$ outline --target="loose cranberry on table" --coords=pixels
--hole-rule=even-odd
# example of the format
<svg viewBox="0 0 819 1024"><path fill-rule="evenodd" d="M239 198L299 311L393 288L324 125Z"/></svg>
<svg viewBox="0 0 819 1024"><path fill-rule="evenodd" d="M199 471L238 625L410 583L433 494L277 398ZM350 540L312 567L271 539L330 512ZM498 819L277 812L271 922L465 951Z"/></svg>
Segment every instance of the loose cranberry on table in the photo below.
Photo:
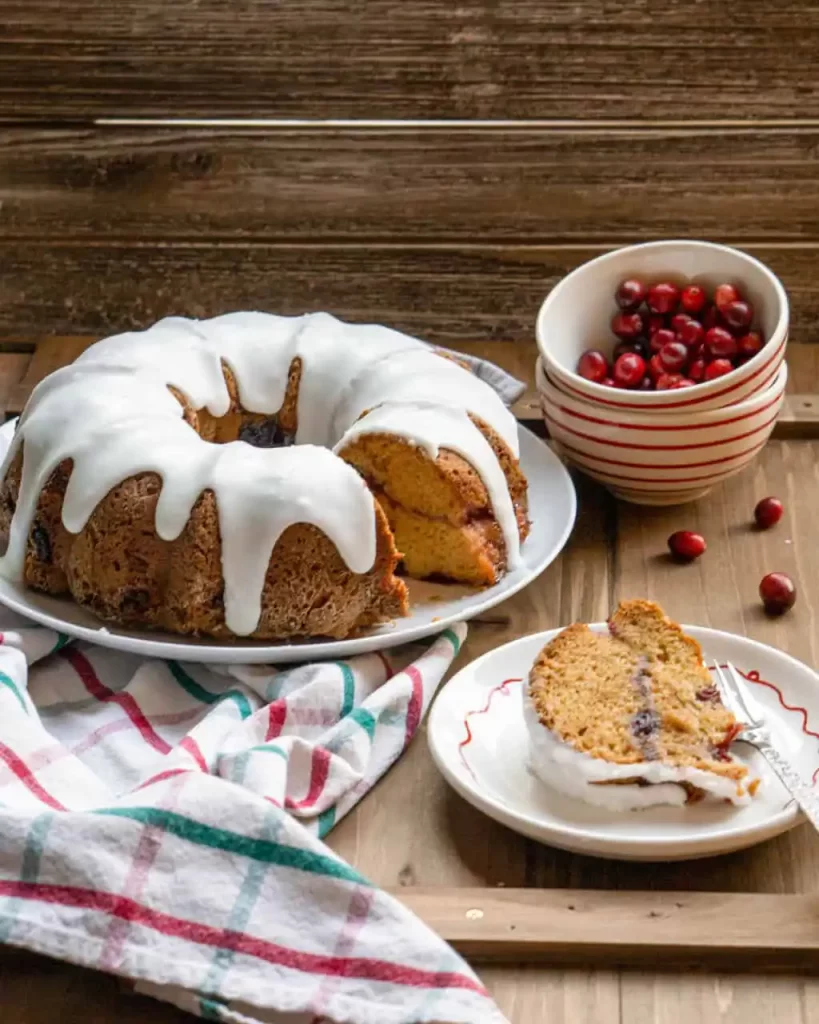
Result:
<svg viewBox="0 0 819 1024"><path fill-rule="evenodd" d="M766 612L771 615L780 615L792 607L796 600L796 588L791 578L783 573L775 572L767 575L761 580L759 587L759 593Z"/></svg>
<svg viewBox="0 0 819 1024"><path fill-rule="evenodd" d="M611 328L614 334L622 340L630 341L642 336L644 326L642 316L638 313L634 312L624 313L616 314L611 321Z"/></svg>
<svg viewBox="0 0 819 1024"><path fill-rule="evenodd" d="M703 310L707 302L707 295L704 288L698 285L692 284L683 288L680 297L680 304L685 311L691 314L698 314Z"/></svg>
<svg viewBox="0 0 819 1024"><path fill-rule="evenodd" d="M590 350L581 355L578 365L578 373L587 380L600 383L608 375L609 371L608 361L603 353L597 350Z"/></svg>
<svg viewBox="0 0 819 1024"><path fill-rule="evenodd" d="M782 517L784 510L782 502L775 497L769 496L759 501L756 506L754 512L754 518L759 528L764 529L768 529L778 523Z"/></svg>
<svg viewBox="0 0 819 1024"><path fill-rule="evenodd" d="M614 365L613 374L615 384L627 388L636 388L640 383L646 372L646 363L644 359L635 353L626 353L618 358Z"/></svg>
<svg viewBox="0 0 819 1024"><path fill-rule="evenodd" d="M704 373L704 380L707 381L713 380L732 372L734 367L730 360L726 358L718 358L707 364Z"/></svg>
<svg viewBox="0 0 819 1024"><path fill-rule="evenodd" d="M644 283L637 279L629 279L622 282L619 286L615 294L615 298L618 305L623 310L630 311L639 307L646 297L647 289Z"/></svg>
<svg viewBox="0 0 819 1024"><path fill-rule="evenodd" d="M704 343L707 354L714 359L729 359L735 356L737 352L737 341L725 327L716 326L709 329L705 334Z"/></svg>
<svg viewBox="0 0 819 1024"><path fill-rule="evenodd" d="M683 561L691 561L702 555L706 550L706 542L702 536L692 531L682 530L674 533L668 539L668 546L672 555L676 558Z"/></svg>
<svg viewBox="0 0 819 1024"><path fill-rule="evenodd" d="M664 314L673 313L677 309L680 299L680 289L674 284L670 282L660 282L650 287L648 291L647 302L650 310L655 313Z"/></svg>

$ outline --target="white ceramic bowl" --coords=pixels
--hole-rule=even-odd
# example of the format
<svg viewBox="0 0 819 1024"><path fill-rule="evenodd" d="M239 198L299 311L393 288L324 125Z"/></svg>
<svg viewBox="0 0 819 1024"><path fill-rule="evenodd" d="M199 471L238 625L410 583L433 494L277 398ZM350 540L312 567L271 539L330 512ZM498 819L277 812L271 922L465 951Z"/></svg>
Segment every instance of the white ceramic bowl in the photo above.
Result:
<svg viewBox="0 0 819 1024"><path fill-rule="evenodd" d="M788 365L782 363L776 377L766 389L740 403L718 410L667 412L604 409L566 392L559 384L548 377L539 359L535 378L547 427L562 456L621 498L637 504L656 505L680 504L699 498L717 484L743 469L754 459L769 438L784 399Z"/></svg>
<svg viewBox="0 0 819 1024"><path fill-rule="evenodd" d="M566 391L612 409L714 409L740 402L770 385L784 358L788 335L789 311L787 296L779 279L764 265L744 252L725 246L701 241L677 240L648 243L615 250L582 265L564 278L545 299L537 316L536 333L539 351L548 375ZM609 326L616 309L614 294L620 281L635 276L651 283L668 278L679 283L696 282L711 290L720 283L735 283L755 307L756 320L767 343L754 358L724 377L685 390L651 392L616 390L584 379L575 372L579 356L590 347L611 351L616 343Z"/></svg>

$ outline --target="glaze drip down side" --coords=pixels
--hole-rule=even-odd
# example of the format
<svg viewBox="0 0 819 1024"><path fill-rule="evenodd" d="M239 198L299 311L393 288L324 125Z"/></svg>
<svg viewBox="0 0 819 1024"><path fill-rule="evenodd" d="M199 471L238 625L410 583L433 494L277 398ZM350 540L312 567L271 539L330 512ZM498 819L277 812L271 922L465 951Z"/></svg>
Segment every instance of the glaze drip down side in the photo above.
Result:
<svg viewBox="0 0 819 1024"><path fill-rule="evenodd" d="M261 313L233 313L201 322L172 316L145 331L113 336L92 346L72 366L56 371L33 390L4 461L0 522L9 536L0 571L6 578L38 584L29 571L32 561L55 567L49 579L65 578L66 588L105 617L117 617L117 609L77 581L91 564L98 569L106 543L99 517L119 522L118 494L125 487L141 525L124 553L148 575L119 600L130 617L145 604L156 605L155 586L171 585L181 571L172 545L194 543L193 562L214 563L192 524L201 524L218 546L221 580L203 588L185 577L192 603L217 609L223 621L187 622L184 610L145 624L217 635L299 635L325 631L327 595L317 590L306 603L294 598L295 576L271 557L278 544L300 551L304 570L324 576L337 597L361 576L369 588L350 621L330 627L340 633L401 613L407 607L403 585L391 575L399 555L391 541L384 514L360 473L344 457L344 448L367 435L388 435L390 443L422 451L433 461L443 451L456 453L480 479L499 533L505 569L518 565L523 510L513 502L497 452L500 444L511 460L517 457L517 424L493 390L453 361L442 358L418 340L377 325L347 325L324 313L285 318ZM270 634L268 588L278 569L296 612L283 618ZM56 478L62 478L62 505L55 508Z"/></svg>

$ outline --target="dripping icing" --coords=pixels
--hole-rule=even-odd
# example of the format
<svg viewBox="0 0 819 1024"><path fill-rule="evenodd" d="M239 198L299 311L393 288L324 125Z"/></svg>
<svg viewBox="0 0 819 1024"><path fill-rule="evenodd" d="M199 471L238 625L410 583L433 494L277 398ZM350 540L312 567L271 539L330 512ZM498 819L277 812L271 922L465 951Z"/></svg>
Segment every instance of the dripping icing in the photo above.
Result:
<svg viewBox="0 0 819 1024"><path fill-rule="evenodd" d="M423 342L378 325L351 325L322 312L292 318L257 312L237 312L202 321L170 316L145 331L114 335L92 346L73 364L50 375L32 393L0 471L4 474L24 441L26 453L7 551L0 561L0 575L22 579L27 542L40 491L62 460L74 461L61 515L66 529L78 534L104 496L122 481L140 473L155 472L163 481L155 513L157 534L169 542L180 535L200 494L209 489L215 493L221 534L226 625L237 635L252 634L258 623L265 572L274 544L288 526L299 521L317 526L332 540L349 568L358 574L371 570L376 556L374 505L370 491L354 469L335 455L357 434L386 430L424 448L432 458L445 446L469 461L483 480L506 544L508 569L519 564L519 532L505 478L494 452L468 413L488 424L518 454L516 421L493 390L460 366L433 353ZM185 421L183 409L168 387L176 388L192 406L220 418L230 409L230 397L223 370L229 366L245 410L272 416L282 407L293 362L301 361L295 448L259 449L240 441L219 445L201 439ZM422 374L427 401L411 401Z"/></svg>
<svg viewBox="0 0 819 1024"><path fill-rule="evenodd" d="M504 473L489 443L464 409L445 405L435 405L424 402L390 402L375 408L353 424L335 448L339 452L357 436L370 433L386 433L397 436L422 448L431 459L436 459L442 447L455 452L472 465L480 475L488 493L495 517L504 538L508 570L515 569L520 563L520 546L517 520Z"/></svg>

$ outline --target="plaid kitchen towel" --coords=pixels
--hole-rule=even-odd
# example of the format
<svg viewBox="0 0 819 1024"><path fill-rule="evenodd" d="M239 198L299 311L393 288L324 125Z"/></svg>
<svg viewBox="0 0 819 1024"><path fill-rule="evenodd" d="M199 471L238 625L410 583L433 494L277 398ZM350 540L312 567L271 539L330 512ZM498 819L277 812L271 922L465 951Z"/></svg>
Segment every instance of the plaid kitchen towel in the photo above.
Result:
<svg viewBox="0 0 819 1024"><path fill-rule="evenodd" d="M228 1022L399 1024L432 1021L500 1023L504 1020L471 970L448 946L393 898L375 888L324 845L321 839L366 793L409 744L466 632L461 624L421 646L280 670L266 666L219 667L151 660L81 643L3 613L0 652L0 941L122 975L143 991L209 1019Z"/></svg>

